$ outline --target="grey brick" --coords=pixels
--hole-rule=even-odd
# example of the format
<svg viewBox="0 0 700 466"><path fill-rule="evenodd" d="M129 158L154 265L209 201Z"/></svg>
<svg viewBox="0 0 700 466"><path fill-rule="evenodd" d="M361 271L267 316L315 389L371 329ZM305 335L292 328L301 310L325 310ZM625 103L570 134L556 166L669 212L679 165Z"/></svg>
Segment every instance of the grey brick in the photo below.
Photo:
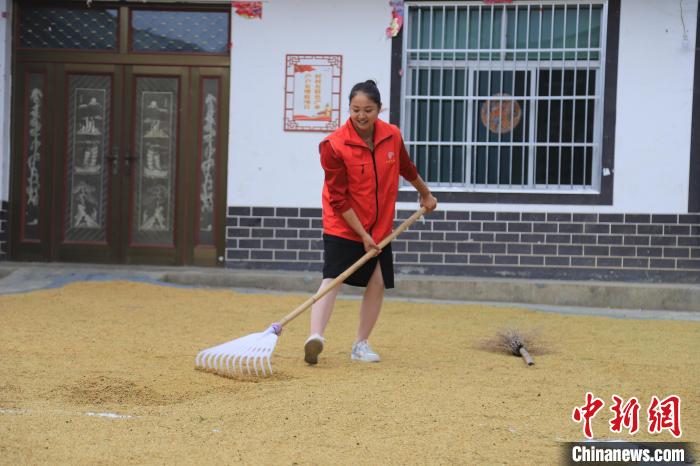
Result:
<svg viewBox="0 0 700 466"><path fill-rule="evenodd" d="M555 245L536 244L532 246L532 254L539 255L555 255L557 252L557 246Z"/></svg>
<svg viewBox="0 0 700 466"><path fill-rule="evenodd" d="M286 261L292 260L293 261L297 260L297 252L295 251L278 250L274 251L274 258L275 260Z"/></svg>
<svg viewBox="0 0 700 466"><path fill-rule="evenodd" d="M433 222L429 221L424 221L424 222L419 220L410 227L412 230L417 231L428 231L432 230L432 226Z"/></svg>
<svg viewBox="0 0 700 466"><path fill-rule="evenodd" d="M637 247L637 256L644 257L662 257L662 252L663 252L662 248L658 247Z"/></svg>
<svg viewBox="0 0 700 466"><path fill-rule="evenodd" d="M237 227L238 225L238 217L227 217L226 220L226 226L231 227ZM0 226L0 229L5 227ZM0 225L2 225L2 222L0 222Z"/></svg>
<svg viewBox="0 0 700 466"><path fill-rule="evenodd" d="M680 258L690 258L690 248L685 248L663 247L663 257Z"/></svg>
<svg viewBox="0 0 700 466"><path fill-rule="evenodd" d="M665 214L653 214L651 220L652 224L653 223L675 224L678 223L678 215L672 214L671 215Z"/></svg>
<svg viewBox="0 0 700 466"><path fill-rule="evenodd" d="M677 261L677 268L682 269L700 269L700 260L684 260L680 259L678 260Z"/></svg>
<svg viewBox="0 0 700 466"><path fill-rule="evenodd" d="M560 255L575 256L579 256L583 254L583 246L558 245L558 254Z"/></svg>
<svg viewBox="0 0 700 466"><path fill-rule="evenodd" d="M445 211L441 209L439 209L425 215L426 218L430 220L435 220L440 221L445 220Z"/></svg>
<svg viewBox="0 0 700 466"><path fill-rule="evenodd" d="M544 213L522 213L521 217L522 221L540 222L544 222L546 219L546 214Z"/></svg>
<svg viewBox="0 0 700 466"><path fill-rule="evenodd" d="M458 230L461 231L481 231L482 224L479 222L458 222Z"/></svg>
<svg viewBox="0 0 700 466"><path fill-rule="evenodd" d="M457 264L467 264L469 260L469 256L465 254L464 255L456 254L446 254L444 257L444 262L446 263Z"/></svg>
<svg viewBox="0 0 700 466"><path fill-rule="evenodd" d="M506 230L506 225L505 223L497 222L484 222L483 225L483 231L486 232L505 232Z"/></svg>
<svg viewBox="0 0 700 466"><path fill-rule="evenodd" d="M700 224L700 214L687 214L683 215L679 215L679 223L684 224Z"/></svg>
<svg viewBox="0 0 700 466"><path fill-rule="evenodd" d="M636 256L636 248L633 246L614 246L610 248L610 256L617 256L632 257Z"/></svg>
<svg viewBox="0 0 700 466"><path fill-rule="evenodd" d="M497 233L495 236L495 241L500 242L519 242L520 236L516 233Z"/></svg>
<svg viewBox="0 0 700 466"><path fill-rule="evenodd" d="M413 241L407 241L407 251L412 252L430 252L431 245L429 242Z"/></svg>
<svg viewBox="0 0 700 466"><path fill-rule="evenodd" d="M318 239L322 238L322 231L317 229L312 230L308 230L304 229L306 230L300 230L299 233L299 237L301 238L314 239Z"/></svg>
<svg viewBox="0 0 700 466"><path fill-rule="evenodd" d="M502 243L487 243L482 245L482 252L490 254L504 254L506 251L506 244Z"/></svg>
<svg viewBox="0 0 700 466"><path fill-rule="evenodd" d="M649 258L640 259L642 258L623 258L623 267L628 268L645 268L643 269L649 268Z"/></svg>
<svg viewBox="0 0 700 466"><path fill-rule="evenodd" d="M481 252L481 244L476 242L465 242L461 243L457 243L457 253L477 253Z"/></svg>
<svg viewBox="0 0 700 466"><path fill-rule="evenodd" d="M599 235L598 238L598 244L617 245L622 245L623 243L623 236L619 235Z"/></svg>
<svg viewBox="0 0 700 466"><path fill-rule="evenodd" d="M288 218L286 222L288 228L309 228L310 226L310 220L308 219L290 218Z"/></svg>
<svg viewBox="0 0 700 466"><path fill-rule="evenodd" d="M322 259L322 253L317 251L299 251L298 255L298 259L304 261L321 261Z"/></svg>
<svg viewBox="0 0 700 466"><path fill-rule="evenodd" d="M533 231L533 224L526 222L521 223L515 222L508 222L508 232L514 232L529 233Z"/></svg>
<svg viewBox="0 0 700 466"><path fill-rule="evenodd" d="M591 234L606 234L610 233L610 224L584 224L584 232Z"/></svg>
<svg viewBox="0 0 700 466"><path fill-rule="evenodd" d="M650 244L650 236L624 236L624 241L622 242L626 245L647 246Z"/></svg>
<svg viewBox="0 0 700 466"><path fill-rule="evenodd" d="M609 246L584 246L584 255L589 256L609 256Z"/></svg>
<svg viewBox="0 0 700 466"><path fill-rule="evenodd" d="M558 225L555 223L534 223L533 226L533 232L548 233L554 233L558 231Z"/></svg>
<svg viewBox="0 0 700 466"><path fill-rule="evenodd" d="M453 233L447 232L449 233L445 233L445 240L450 241L454 241L458 242L463 241L467 241L469 238L469 233Z"/></svg>
<svg viewBox="0 0 700 466"><path fill-rule="evenodd" d="M466 211L447 211L446 214L446 219L449 220L469 220L470 218L470 212Z"/></svg>
<svg viewBox="0 0 700 466"><path fill-rule="evenodd" d="M597 266L600 267L621 267L622 265L622 259L618 258L603 258L599 257L598 259L597 257Z"/></svg>
<svg viewBox="0 0 700 466"><path fill-rule="evenodd" d="M392 251L395 252L405 252L407 247L406 245L406 241L400 240L396 240L391 243Z"/></svg>
<svg viewBox="0 0 700 466"><path fill-rule="evenodd" d="M622 234L626 235L630 234L632 235L636 234L637 229L636 225L630 224L615 224L611 226L611 230L609 231L613 234Z"/></svg>
<svg viewBox="0 0 700 466"><path fill-rule="evenodd" d="M285 245L285 241L283 240L263 240L262 245L263 249L284 249Z"/></svg>
<svg viewBox="0 0 700 466"><path fill-rule="evenodd" d="M520 213L516 212L497 212L496 215L496 220L499 221L520 221Z"/></svg>
<svg viewBox="0 0 700 466"><path fill-rule="evenodd" d="M678 246L700 246L700 236L692 236L688 237L679 237L678 240Z"/></svg>
<svg viewBox="0 0 700 466"><path fill-rule="evenodd" d="M292 229L279 229L275 230L275 237L278 238L297 238L298 236L298 230Z"/></svg>
<svg viewBox="0 0 700 466"><path fill-rule="evenodd" d="M598 214L578 214L574 213L573 216L573 222L592 223L597 223L598 221Z"/></svg>
<svg viewBox="0 0 700 466"><path fill-rule="evenodd" d="M650 223L651 221L651 216L647 214L625 214L625 223Z"/></svg>
<svg viewBox="0 0 700 466"><path fill-rule="evenodd" d="M236 239L227 239L226 241L225 248L228 249L237 249L238 247L238 240Z"/></svg>
<svg viewBox="0 0 700 466"><path fill-rule="evenodd" d="M432 251L435 252L454 253L456 250L456 244L452 242L433 242L432 245Z"/></svg>
<svg viewBox="0 0 700 466"><path fill-rule="evenodd" d="M253 228L251 233L253 238L270 238L274 236L274 231L273 229L265 228Z"/></svg>
<svg viewBox="0 0 700 466"><path fill-rule="evenodd" d="M495 218L495 216L494 212L471 212L471 220L489 221L493 221Z"/></svg>
<svg viewBox="0 0 700 466"><path fill-rule="evenodd" d="M417 263L418 261L418 254L402 253L400 253L395 255L396 262L399 263Z"/></svg>
<svg viewBox="0 0 700 466"><path fill-rule="evenodd" d="M239 240L239 246L240 248L249 249L256 249L261 248L261 244L262 244L260 239L243 239Z"/></svg>
<svg viewBox="0 0 700 466"><path fill-rule="evenodd" d="M496 265L518 265L518 257L516 256L501 255L497 255L494 257L494 261Z"/></svg>
<svg viewBox="0 0 700 466"><path fill-rule="evenodd" d="M641 235L663 235L663 226L659 225L639 225L637 228L637 233Z"/></svg>
<svg viewBox="0 0 700 466"><path fill-rule="evenodd" d="M443 241L445 237L445 233L443 232L432 232L426 231L424 232L420 232L420 239L426 241Z"/></svg>
<svg viewBox="0 0 700 466"><path fill-rule="evenodd" d="M245 260L249 259L249 250L227 249L226 252L226 259L229 260Z"/></svg>
<svg viewBox="0 0 700 466"><path fill-rule="evenodd" d="M420 233L416 231L405 231L405 232L401 234L401 238L405 240L419 240L420 238Z"/></svg>
<svg viewBox="0 0 700 466"><path fill-rule="evenodd" d="M251 236L251 229L247 228L227 228L227 238L247 238Z"/></svg>
<svg viewBox="0 0 700 466"><path fill-rule="evenodd" d="M545 265L548 266L568 266L570 265L570 261L569 257L550 256L546 256L545 259Z"/></svg>
<svg viewBox="0 0 700 466"><path fill-rule="evenodd" d="M322 220L318 219L312 219L311 222L311 228L316 229L322 229L323 227L323 225Z"/></svg>
<svg viewBox="0 0 700 466"><path fill-rule="evenodd" d="M397 219L404 220L410 217L414 212L414 211L409 210L405 210L401 209L403 210L396 210L395 215Z"/></svg>
<svg viewBox="0 0 700 466"><path fill-rule="evenodd" d="M602 223L620 223L624 222L624 215L622 214L601 214L603 213L599 214L599 222Z"/></svg>
<svg viewBox="0 0 700 466"><path fill-rule="evenodd" d="M472 240L482 242L493 242L494 240L494 234L492 233L472 233L470 237Z"/></svg>
<svg viewBox="0 0 700 466"><path fill-rule="evenodd" d="M310 244L309 240L293 240L289 239L291 240L287 240L286 245L287 249L306 250L310 249L309 248Z"/></svg>
<svg viewBox="0 0 700 466"><path fill-rule="evenodd" d="M586 267L595 267L595 258L579 257L572 257L571 260L571 266Z"/></svg>
<svg viewBox="0 0 700 466"><path fill-rule="evenodd" d="M295 208L277 207L276 210L276 216L279 217L298 217L299 215L299 209Z"/></svg>
<svg viewBox="0 0 700 466"><path fill-rule="evenodd" d="M533 246L529 244L507 244L507 253L516 255L523 254L531 254Z"/></svg>
<svg viewBox="0 0 700 466"><path fill-rule="evenodd" d="M544 265L544 257L540 256L519 256L520 264L521 265Z"/></svg>
<svg viewBox="0 0 700 466"><path fill-rule="evenodd" d="M546 237L545 241L548 243L571 243L571 235L553 234L549 235L546 235Z"/></svg>
<svg viewBox="0 0 700 466"><path fill-rule="evenodd" d="M526 243L541 243L545 241L545 235L541 234L522 234L521 237L521 242Z"/></svg>
<svg viewBox="0 0 700 466"><path fill-rule="evenodd" d="M474 254L470 254L469 257L469 263L474 264L492 264L493 262L493 256L489 255Z"/></svg>
<svg viewBox="0 0 700 466"><path fill-rule="evenodd" d="M664 235L690 235L690 225L664 225Z"/></svg>
<svg viewBox="0 0 700 466"><path fill-rule="evenodd" d="M309 246L311 250L322 251L324 247L324 245L323 240L309 240Z"/></svg>
<svg viewBox="0 0 700 466"><path fill-rule="evenodd" d="M228 212L229 216L247 216L251 215L251 209L250 207L246 207L232 206L233 207L229 207Z"/></svg>
<svg viewBox="0 0 700 466"><path fill-rule="evenodd" d="M597 237L594 235L574 235L576 234L572 235L572 243L577 244L596 244L597 242Z"/></svg>
<svg viewBox="0 0 700 466"><path fill-rule="evenodd" d="M252 211L252 215L255 216L259 217L270 216L274 216L274 208L272 207L253 207Z"/></svg>
<svg viewBox="0 0 700 466"><path fill-rule="evenodd" d="M262 218L254 217L242 217L240 218L239 219L239 226L246 227L257 227L261 226L262 222Z"/></svg>
<svg viewBox="0 0 700 466"><path fill-rule="evenodd" d="M281 218L264 218L263 221L263 226L266 227L275 228L284 227L286 222L285 223L285 219Z"/></svg>
<svg viewBox="0 0 700 466"><path fill-rule="evenodd" d="M419 256L419 262L422 263L443 263L443 255L441 254L429 254L421 253Z"/></svg>
<svg viewBox="0 0 700 466"><path fill-rule="evenodd" d="M300 211L300 216L303 217L308 217L317 218L321 217L322 213L322 209L318 208L301 208Z"/></svg>
<svg viewBox="0 0 700 466"><path fill-rule="evenodd" d="M650 259L650 268L675 268L677 262L673 259L652 259L654 258Z"/></svg>
<svg viewBox="0 0 700 466"><path fill-rule="evenodd" d="M254 260L272 260L273 256L273 252L269 250L255 250L251 251L251 259Z"/></svg>
<svg viewBox="0 0 700 466"><path fill-rule="evenodd" d="M570 213L547 213L547 222L571 222L572 220L572 214Z"/></svg>
<svg viewBox="0 0 700 466"><path fill-rule="evenodd" d="M687 237L679 238L672 236L653 236L650 238L652 246L674 246L678 243L679 246L688 246L691 244L681 244L681 240L686 240L692 238L685 238Z"/></svg>
<svg viewBox="0 0 700 466"><path fill-rule="evenodd" d="M582 233L583 231L583 226L582 224L572 223L562 223L560 224L559 225L559 232L562 233Z"/></svg>
<svg viewBox="0 0 700 466"><path fill-rule="evenodd" d="M457 223L452 221L437 221L433 222L433 230L438 231L456 231L457 229Z"/></svg>

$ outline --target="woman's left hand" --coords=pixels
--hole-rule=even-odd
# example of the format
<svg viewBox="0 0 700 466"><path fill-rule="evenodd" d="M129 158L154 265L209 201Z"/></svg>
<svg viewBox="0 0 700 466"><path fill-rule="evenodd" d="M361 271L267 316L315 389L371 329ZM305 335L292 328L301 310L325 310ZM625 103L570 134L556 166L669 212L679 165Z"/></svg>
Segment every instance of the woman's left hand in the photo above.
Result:
<svg viewBox="0 0 700 466"><path fill-rule="evenodd" d="M437 205L437 199L431 194L426 195L428 196L420 196L420 205L421 207L425 207L428 213L433 211L436 209Z"/></svg>

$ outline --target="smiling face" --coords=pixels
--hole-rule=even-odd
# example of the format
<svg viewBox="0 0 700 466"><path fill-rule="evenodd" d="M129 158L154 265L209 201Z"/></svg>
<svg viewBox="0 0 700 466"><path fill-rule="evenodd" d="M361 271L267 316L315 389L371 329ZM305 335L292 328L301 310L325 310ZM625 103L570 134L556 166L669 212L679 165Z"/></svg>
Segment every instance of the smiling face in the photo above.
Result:
<svg viewBox="0 0 700 466"><path fill-rule="evenodd" d="M378 117L380 106L375 102L366 94L360 91L356 93L354 97L350 101L350 118L354 127L360 136L369 136L374 128L374 124Z"/></svg>

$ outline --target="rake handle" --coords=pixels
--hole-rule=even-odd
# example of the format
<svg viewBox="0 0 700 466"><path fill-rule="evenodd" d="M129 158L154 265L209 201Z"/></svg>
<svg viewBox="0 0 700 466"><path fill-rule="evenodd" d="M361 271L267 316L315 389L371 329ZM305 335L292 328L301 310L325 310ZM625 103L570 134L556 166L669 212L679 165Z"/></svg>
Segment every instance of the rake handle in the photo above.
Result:
<svg viewBox="0 0 700 466"><path fill-rule="evenodd" d="M330 283L324 287L278 322L279 326L283 327L295 318L302 313L335 287L340 284L370 259L378 254L373 250L366 253L346 270L337 277ZM412 215L378 244L379 249L382 249L408 228L426 212L426 207L421 207Z"/></svg>

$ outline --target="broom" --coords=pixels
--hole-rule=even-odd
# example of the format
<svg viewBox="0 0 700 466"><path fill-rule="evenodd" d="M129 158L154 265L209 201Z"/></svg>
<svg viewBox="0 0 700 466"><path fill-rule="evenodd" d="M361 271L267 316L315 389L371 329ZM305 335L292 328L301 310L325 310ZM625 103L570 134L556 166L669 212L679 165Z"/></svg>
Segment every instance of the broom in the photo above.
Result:
<svg viewBox="0 0 700 466"><path fill-rule="evenodd" d="M195 358L195 365L197 369L213 372L224 376L232 376L245 373L265 376L272 373L271 356L283 327L302 313L335 287L339 285L366 262L377 254L376 249L366 253L344 272L278 322L272 324L265 331L252 334L200 351ZM423 206L378 244L379 249L383 249L387 245L425 213L426 209Z"/></svg>

